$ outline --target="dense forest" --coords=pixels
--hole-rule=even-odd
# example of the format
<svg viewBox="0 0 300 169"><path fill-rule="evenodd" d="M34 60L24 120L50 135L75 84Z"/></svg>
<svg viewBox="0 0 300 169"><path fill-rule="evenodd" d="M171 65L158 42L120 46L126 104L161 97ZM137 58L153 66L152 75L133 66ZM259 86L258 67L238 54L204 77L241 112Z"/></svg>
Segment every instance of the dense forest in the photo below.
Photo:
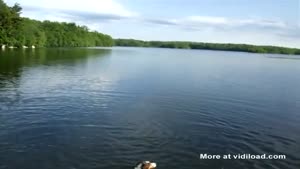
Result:
<svg viewBox="0 0 300 169"><path fill-rule="evenodd" d="M150 47L165 48L169 48L190 49L202 49L213 50L234 51L248 52L255 53L263 53L284 54L295 54L299 55L300 53L300 49L292 48L281 47L271 46L259 46L244 44L232 44L210 43L192 42L172 41L168 42L156 41L145 41L130 39L115 39L115 42L114 42L116 46L121 46L142 47Z"/></svg>
<svg viewBox="0 0 300 169"><path fill-rule="evenodd" d="M8 46L21 47L25 46L46 47L76 47L99 46L113 46L113 39L108 35L103 34L98 32L93 32L89 31L87 27L83 26L79 26L74 23L64 23L45 21L41 21L33 20L26 18L20 16L22 9L19 4L15 4L14 6L10 7L5 4L3 0L0 0L0 46L4 45Z"/></svg>

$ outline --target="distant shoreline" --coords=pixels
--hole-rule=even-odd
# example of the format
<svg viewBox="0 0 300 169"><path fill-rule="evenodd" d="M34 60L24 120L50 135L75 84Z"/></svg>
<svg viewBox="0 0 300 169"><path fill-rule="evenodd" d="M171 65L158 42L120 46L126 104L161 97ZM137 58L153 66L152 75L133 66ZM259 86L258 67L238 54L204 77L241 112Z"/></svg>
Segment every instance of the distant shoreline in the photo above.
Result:
<svg viewBox="0 0 300 169"><path fill-rule="evenodd" d="M89 30L87 26L80 26L73 23L62 22L42 21L21 17L22 7L17 3L11 7L6 4L3 0L0 0L0 4L1 8L0 13L2 17L0 21L0 49L4 50L7 48L13 49L14 48L25 48L58 47L107 47L116 46L139 47L173 48L180 49L199 49L225 51L233 51L255 53L283 54L296 55L300 55L300 49L294 48L271 46L261 46L245 44L233 44L211 43L180 41L146 41L131 39L114 39L109 35L94 31Z"/></svg>
<svg viewBox="0 0 300 169"><path fill-rule="evenodd" d="M114 39L114 46L125 47L150 47L165 48L186 49L204 49L206 50L225 51L243 52L254 53L278 54L300 55L300 49L294 48L283 47L273 46L263 46L246 44L242 44L220 43L206 43L200 42L178 41L146 41L131 39Z"/></svg>

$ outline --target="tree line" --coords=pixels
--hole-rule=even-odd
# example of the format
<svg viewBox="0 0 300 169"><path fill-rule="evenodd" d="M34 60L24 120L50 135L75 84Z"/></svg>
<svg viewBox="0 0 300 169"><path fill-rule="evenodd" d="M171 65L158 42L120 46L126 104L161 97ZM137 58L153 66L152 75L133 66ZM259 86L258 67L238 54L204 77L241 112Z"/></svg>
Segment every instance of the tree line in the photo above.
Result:
<svg viewBox="0 0 300 169"><path fill-rule="evenodd" d="M33 45L37 47L78 47L101 46L113 46L114 41L109 35L103 34L95 31L91 31L85 26L80 26L73 23L59 22L43 21L39 21L26 18L20 16L22 9L19 4L15 4L14 6L10 7L2 0L0 0L0 47L3 45L16 47L31 46Z"/></svg>
<svg viewBox="0 0 300 169"><path fill-rule="evenodd" d="M113 40L111 36L94 31L90 31L86 26L80 26L73 23L59 22L43 21L39 21L26 18L20 16L22 9L20 5L16 4L10 8L3 0L0 0L0 47L5 45L7 46L22 47L26 46L47 47L78 47L101 46L121 46L144 47L172 48L187 49L202 49L215 50L236 51L258 53L290 54L300 54L300 49L271 46L260 46L244 44L230 44L210 43L192 42L170 41L166 42L158 41L145 41L130 39L117 39Z"/></svg>
<svg viewBox="0 0 300 169"><path fill-rule="evenodd" d="M165 42L161 41L145 41L130 39L115 39L114 42L116 46L121 46L142 47L148 47L167 48L188 49L203 49L212 50L233 51L247 52L254 53L263 53L284 54L295 54L299 55L300 53L300 49L292 48L281 47L271 46L260 46L244 44L232 44L210 43L194 42L172 41Z"/></svg>

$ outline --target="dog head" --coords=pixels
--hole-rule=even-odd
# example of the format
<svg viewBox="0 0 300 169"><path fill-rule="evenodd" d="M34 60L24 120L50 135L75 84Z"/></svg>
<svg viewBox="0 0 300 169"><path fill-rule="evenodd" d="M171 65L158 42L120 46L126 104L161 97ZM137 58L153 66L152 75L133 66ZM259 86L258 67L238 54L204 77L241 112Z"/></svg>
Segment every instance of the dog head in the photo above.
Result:
<svg viewBox="0 0 300 169"><path fill-rule="evenodd" d="M158 164L148 161L144 161L142 162L137 164L135 168L133 169L155 169L157 165Z"/></svg>

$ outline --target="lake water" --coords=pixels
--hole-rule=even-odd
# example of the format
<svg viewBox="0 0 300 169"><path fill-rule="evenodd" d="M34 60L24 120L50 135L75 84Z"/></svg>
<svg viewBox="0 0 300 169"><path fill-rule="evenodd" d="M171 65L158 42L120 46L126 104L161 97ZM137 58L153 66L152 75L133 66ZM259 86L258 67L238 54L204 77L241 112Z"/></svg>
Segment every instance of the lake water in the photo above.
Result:
<svg viewBox="0 0 300 169"><path fill-rule="evenodd" d="M235 52L141 48L113 48L109 49L85 48L79 49L57 49L13 50L0 51L0 169L131 169L138 161L149 160L158 162L158 169L299 169L300 162L300 56L254 54ZM286 160L201 160L199 154L255 154L286 155Z"/></svg>

